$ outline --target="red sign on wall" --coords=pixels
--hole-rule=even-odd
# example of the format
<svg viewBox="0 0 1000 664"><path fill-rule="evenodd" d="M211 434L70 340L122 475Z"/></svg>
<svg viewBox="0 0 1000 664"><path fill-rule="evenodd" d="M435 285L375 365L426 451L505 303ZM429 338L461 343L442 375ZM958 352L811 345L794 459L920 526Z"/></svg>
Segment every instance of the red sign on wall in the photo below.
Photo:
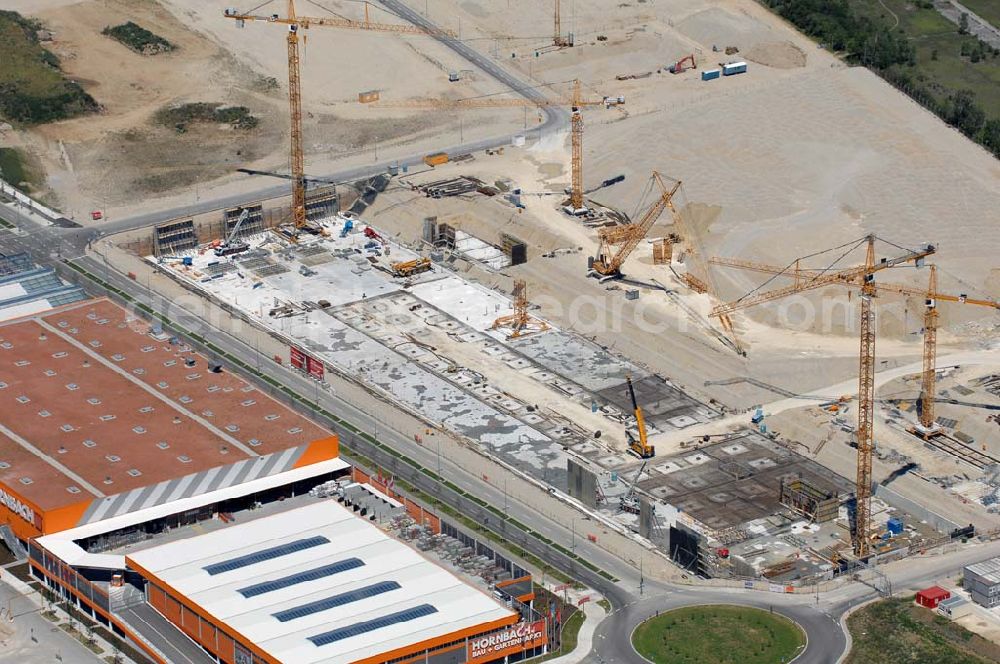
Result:
<svg viewBox="0 0 1000 664"><path fill-rule="evenodd" d="M531 623L522 622L505 629L471 639L468 644L467 662L470 664L491 661L507 655L543 645L547 642L546 627L544 619Z"/></svg>
<svg viewBox="0 0 1000 664"><path fill-rule="evenodd" d="M310 356L307 356L308 373L313 377L319 380L323 380L325 370L322 362Z"/></svg>
<svg viewBox="0 0 1000 664"><path fill-rule="evenodd" d="M300 369L304 369L306 365L306 356L302 351L294 347L290 347L290 362L293 367Z"/></svg>

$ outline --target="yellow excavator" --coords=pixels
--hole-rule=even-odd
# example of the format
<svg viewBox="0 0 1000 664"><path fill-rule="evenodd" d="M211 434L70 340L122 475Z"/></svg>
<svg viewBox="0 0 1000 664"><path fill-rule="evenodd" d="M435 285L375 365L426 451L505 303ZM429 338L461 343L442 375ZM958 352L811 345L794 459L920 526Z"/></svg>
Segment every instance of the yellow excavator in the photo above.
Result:
<svg viewBox="0 0 1000 664"><path fill-rule="evenodd" d="M632 381L630 375L626 375L627 383L635 417L638 434L638 439L627 429L626 434L628 440L629 450L644 460L655 456L655 448L648 443L646 430L643 413L637 402Z"/></svg>

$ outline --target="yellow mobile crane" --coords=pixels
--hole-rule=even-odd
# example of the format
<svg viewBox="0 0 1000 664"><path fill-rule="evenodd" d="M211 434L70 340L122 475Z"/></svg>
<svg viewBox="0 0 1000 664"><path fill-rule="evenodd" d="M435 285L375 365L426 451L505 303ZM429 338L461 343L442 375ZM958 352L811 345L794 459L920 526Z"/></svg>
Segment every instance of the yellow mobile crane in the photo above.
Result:
<svg viewBox="0 0 1000 664"><path fill-rule="evenodd" d="M248 20L287 25L288 76L289 86L288 94L290 109L290 165L292 180L292 220L294 228L289 236L293 241L300 231L318 232L308 223L306 215L305 194L304 153L303 146L299 42L299 31L315 26L404 34L455 37L454 32L443 30L429 30L417 26L388 24L371 21L369 17L369 2L364 3L364 20L360 21L333 16L320 18L297 16L294 0L287 0L286 17L277 14L261 15L241 12L235 9L224 9L224 17L237 21L237 27L243 27Z"/></svg>
<svg viewBox="0 0 1000 664"><path fill-rule="evenodd" d="M655 447L648 443L647 434L643 413L637 402L633 385L630 374L626 378L630 397L636 422L638 433L638 438L635 438L628 429L626 433L628 441L629 450L644 460L655 456Z"/></svg>

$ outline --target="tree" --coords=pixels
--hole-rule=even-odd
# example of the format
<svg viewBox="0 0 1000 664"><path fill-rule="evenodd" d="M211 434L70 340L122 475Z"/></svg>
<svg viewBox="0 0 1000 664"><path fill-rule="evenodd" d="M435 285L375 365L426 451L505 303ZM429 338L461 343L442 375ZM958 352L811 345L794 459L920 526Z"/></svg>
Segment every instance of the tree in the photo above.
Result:
<svg viewBox="0 0 1000 664"><path fill-rule="evenodd" d="M935 61L938 60L938 51L937 49L933 49L931 53L931 60Z"/></svg>
<svg viewBox="0 0 1000 664"><path fill-rule="evenodd" d="M969 21L968 14L963 12L960 17L959 28L958 32L962 35L969 34Z"/></svg>
<svg viewBox="0 0 1000 664"><path fill-rule="evenodd" d="M949 99L949 106L947 111L946 120L969 137L973 137L978 133L985 123L985 113L976 106L974 94L971 90L965 89L952 94Z"/></svg>
<svg viewBox="0 0 1000 664"><path fill-rule="evenodd" d="M983 145L994 153L998 157L1000 157L1000 119L991 119L984 124L981 136L981 141Z"/></svg>

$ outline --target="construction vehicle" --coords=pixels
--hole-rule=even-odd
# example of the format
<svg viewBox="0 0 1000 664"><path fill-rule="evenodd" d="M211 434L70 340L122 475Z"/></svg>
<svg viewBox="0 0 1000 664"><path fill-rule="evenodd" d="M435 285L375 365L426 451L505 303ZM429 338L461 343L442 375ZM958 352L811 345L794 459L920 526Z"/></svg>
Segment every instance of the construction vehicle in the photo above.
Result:
<svg viewBox="0 0 1000 664"><path fill-rule="evenodd" d="M936 425L935 406L936 384L936 344L938 321L937 305L940 301L986 307L1000 310L1000 302L992 300L971 298L963 292L957 295L941 293L937 289L937 267L929 264L929 282L927 290L898 284L881 282L874 285L877 294L891 293L907 296L923 296L925 304L923 331L923 360L920 397L918 403L919 425L908 429L912 433L924 438L929 438L941 433ZM821 275L821 270L802 269L797 261L788 267L782 267L732 258L715 257L708 259L710 263L773 275L789 277L798 282ZM839 400L842 404L851 400L850 395L842 395Z"/></svg>
<svg viewBox="0 0 1000 664"><path fill-rule="evenodd" d="M339 234L339 238L346 238L347 236L353 229L354 224L353 219L347 218L345 221Z"/></svg>
<svg viewBox="0 0 1000 664"><path fill-rule="evenodd" d="M193 266L193 257L187 256L161 256L157 258L157 263L164 264L181 263L183 266L188 267Z"/></svg>
<svg viewBox="0 0 1000 664"><path fill-rule="evenodd" d="M655 456L655 447L648 443L647 432L643 413L637 402L631 376L627 374L626 379L634 415L636 420L636 426L639 437L635 437L629 430L625 430L628 442L629 450L640 458L645 459L651 458Z"/></svg>
<svg viewBox="0 0 1000 664"><path fill-rule="evenodd" d="M572 97L568 99L554 100L534 98L497 98L492 95L456 100L422 99L380 102L371 106L379 108L439 108L452 110L509 107L536 107L569 106L571 110L571 183L568 200L564 208L571 214L578 215L588 212L584 202L583 173L583 133L584 127L581 109L593 107L616 108L625 104L624 96L605 96L598 100L584 100L581 95L581 85L578 79L573 81ZM438 155L428 155L424 162L433 166L427 160ZM535 88L522 88L526 90Z"/></svg>
<svg viewBox="0 0 1000 664"><path fill-rule="evenodd" d="M672 199L681 186L681 181L677 181L669 188L659 172L653 171L652 179L660 189L660 193L655 200L641 215L639 221L625 225L601 228L598 232L599 245L597 256L592 259L590 267L592 273L603 280L620 277L623 263L646 235L665 209L669 208L673 210Z"/></svg>
<svg viewBox="0 0 1000 664"><path fill-rule="evenodd" d="M449 162L449 155L445 152L440 152L427 155L422 159L427 166L433 167L445 164Z"/></svg>
<svg viewBox="0 0 1000 664"><path fill-rule="evenodd" d="M224 17L235 20L238 27L243 27L248 22L258 21L286 25L288 29L286 39L287 44L290 120L290 169L292 176L292 204L291 215L292 227L286 236L294 242L301 231L321 233L322 229L309 223L306 216L305 197L304 152L303 146L299 40L299 31L315 26L415 35L447 36L452 37L456 36L453 32L445 30L427 29L418 26L387 24L371 21L369 15L369 2L364 2L364 17L362 21L352 20L333 15L321 18L297 16L293 0L287 0L287 11L284 17L277 14L259 15L244 13L232 8L224 9Z"/></svg>
<svg viewBox="0 0 1000 664"><path fill-rule="evenodd" d="M509 315L501 316L496 319L491 327L492 330L507 328L511 330L507 338L514 339L533 333L542 332L550 329L546 322L532 316L528 313L529 303L527 296L526 282L522 280L515 280L513 289L514 301L514 313Z"/></svg>
<svg viewBox="0 0 1000 664"><path fill-rule="evenodd" d="M365 237L379 242L385 244L386 242L385 238L382 236L370 226L366 226L364 230L364 235Z"/></svg>
<svg viewBox="0 0 1000 664"><path fill-rule="evenodd" d="M859 371L858 384L858 421L855 433L857 450L856 501L855 517L852 529L852 542L855 556L864 561L870 554L872 475L872 459L874 447L875 331L874 318L874 300L878 292L875 282L876 273L889 268L911 262L920 267L927 256L934 254L936 250L932 244L919 249L910 250L901 256L876 260L875 243L878 238L873 233L858 241L827 250L837 252L837 261L854 250L866 245L866 259L863 265L837 270L832 267L798 279L793 284L764 291L755 289L737 300L714 307L711 316L718 316L783 298L787 296L836 284L859 286L861 293ZM888 243L895 248L899 245Z"/></svg>
<svg viewBox="0 0 1000 664"><path fill-rule="evenodd" d="M678 74L688 70L697 68L694 54L689 54L668 67L668 71L672 74ZM690 66L685 66L686 63L690 63Z"/></svg>
<svg viewBox="0 0 1000 664"><path fill-rule="evenodd" d="M241 212L236 222L225 239L217 243L213 243L213 247L215 255L221 257L241 253L249 249L249 245L243 242L237 242L237 237L240 230L249 215L249 209L244 208Z"/></svg>
<svg viewBox="0 0 1000 664"><path fill-rule="evenodd" d="M394 263L390 266L395 277L409 277L427 271L431 269L431 263L430 259L422 257L408 261Z"/></svg>
<svg viewBox="0 0 1000 664"><path fill-rule="evenodd" d="M620 498L620 507L622 511L635 514L640 512L641 506L639 498L635 490L636 485L639 479L646 467L648 461L644 461L630 483L626 493Z"/></svg>

